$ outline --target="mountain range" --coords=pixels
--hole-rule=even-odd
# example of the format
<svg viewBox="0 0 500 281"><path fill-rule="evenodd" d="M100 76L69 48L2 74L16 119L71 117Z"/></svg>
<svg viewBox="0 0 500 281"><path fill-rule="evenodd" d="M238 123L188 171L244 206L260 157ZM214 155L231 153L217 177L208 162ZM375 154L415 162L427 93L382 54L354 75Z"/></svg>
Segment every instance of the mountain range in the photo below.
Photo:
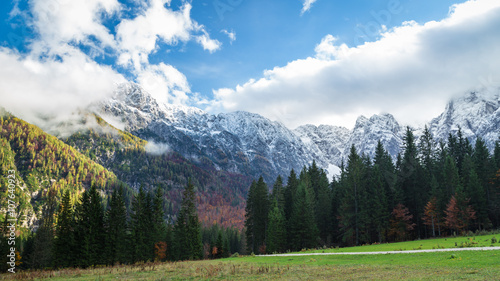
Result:
<svg viewBox="0 0 500 281"><path fill-rule="evenodd" d="M242 111L214 115L193 107L160 103L135 83L119 85L112 98L103 101L93 108L94 112L107 121L143 139L159 143L196 163L203 163L215 169L238 173L255 178L262 175L267 183L272 183L278 175L287 176L291 169L300 170L314 160L318 166L326 170L331 176L339 172L339 167L353 144L359 152L373 157L379 139L394 160L400 151L406 126L402 125L389 113L374 115L369 118L362 116L358 118L353 129L328 125L305 125L292 130L279 122L270 120L260 115ZM450 133L454 134L461 128L463 135L473 143L476 138L480 137L484 139L489 149L493 150L494 146L500 135L500 90L495 92L487 91L470 92L449 102L443 113L426 124L436 141L446 139ZM423 128L412 128L417 139L423 133Z"/></svg>

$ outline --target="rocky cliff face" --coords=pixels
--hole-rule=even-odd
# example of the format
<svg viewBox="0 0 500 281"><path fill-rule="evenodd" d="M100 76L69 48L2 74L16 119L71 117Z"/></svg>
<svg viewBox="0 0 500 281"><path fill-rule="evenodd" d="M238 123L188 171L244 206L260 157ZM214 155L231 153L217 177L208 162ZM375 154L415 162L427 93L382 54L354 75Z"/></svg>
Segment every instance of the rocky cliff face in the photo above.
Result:
<svg viewBox="0 0 500 281"><path fill-rule="evenodd" d="M500 95L498 91L495 92L484 91L480 92L472 92L449 102L445 110L441 115L430 122L429 128L433 136L437 139L447 139L449 133L455 134L461 128L463 135L474 143L474 140L479 137L483 139L490 150L493 150L496 141L498 141L500 136Z"/></svg>
<svg viewBox="0 0 500 281"><path fill-rule="evenodd" d="M347 156L351 146L355 145L359 153L363 153L373 157L379 139L394 159L401 150L405 128L390 114L373 115L370 119L360 115L352 131L346 128L326 125L317 126L311 125L302 126L292 131L279 122L272 121L262 116L242 111L213 115L196 108L184 106L161 104L135 84L126 84L119 87L112 99L103 102L99 107L100 114L112 123L121 122L125 129L142 138L167 144L174 150L188 158L220 169L244 174L255 178L261 175L271 184L278 175L287 176L291 169L298 170L316 160L317 164L330 172L330 176ZM449 133L455 133L460 126L465 136L473 140L477 137L483 138L492 150L500 132L500 94L474 92L453 100L448 105L443 114L431 121L428 125L436 140L447 139ZM422 129L417 127L414 132L417 138Z"/></svg>
<svg viewBox="0 0 500 281"><path fill-rule="evenodd" d="M120 87L112 99L105 101L101 106L100 113L105 119L123 122L125 129L145 139L168 144L172 149L191 159L200 161L208 159L210 163L218 169L241 173L255 177L263 175L267 182L273 182L278 174L287 175L291 169L299 170L313 159L310 151L300 138L282 124L278 122L274 122L259 115L241 111L216 115L212 115L198 109L190 107L159 104L150 95L134 84L128 84Z"/></svg>

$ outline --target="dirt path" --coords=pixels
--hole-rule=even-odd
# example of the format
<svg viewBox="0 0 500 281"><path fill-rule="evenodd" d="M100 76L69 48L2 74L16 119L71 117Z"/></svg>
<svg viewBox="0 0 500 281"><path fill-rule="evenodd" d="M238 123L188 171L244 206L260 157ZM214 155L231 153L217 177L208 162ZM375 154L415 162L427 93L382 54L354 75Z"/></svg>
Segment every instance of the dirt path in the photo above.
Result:
<svg viewBox="0 0 500 281"><path fill-rule="evenodd" d="M306 256L329 255L369 255L392 254L406 254L417 253L440 252L445 252L468 251L473 251L496 250L500 250L500 247L475 247L471 248L455 248L439 249L417 250L392 251L368 252L340 252L318 253L305 253L283 254L259 255L263 257L282 256Z"/></svg>

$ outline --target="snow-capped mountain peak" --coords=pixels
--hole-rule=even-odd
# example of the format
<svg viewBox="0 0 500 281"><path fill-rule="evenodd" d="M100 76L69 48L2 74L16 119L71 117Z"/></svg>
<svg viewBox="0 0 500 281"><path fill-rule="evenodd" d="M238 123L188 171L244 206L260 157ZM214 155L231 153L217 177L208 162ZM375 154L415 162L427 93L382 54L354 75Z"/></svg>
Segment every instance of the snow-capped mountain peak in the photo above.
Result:
<svg viewBox="0 0 500 281"><path fill-rule="evenodd" d="M386 113L374 115L369 118L360 116L352 130L342 127L327 125L303 125L292 131L281 123L270 120L260 115L242 111L213 115L193 107L158 103L155 99L136 84L131 83L120 86L113 97L101 104L100 109L103 118L120 119L125 125L125 129L143 138L166 143L174 150L191 159L199 160L207 166L207 161L214 168L236 172L256 177L263 176L268 183L274 181L277 175L287 176L292 168L298 170L316 160L317 165L332 173L337 170L342 160L347 158L352 144L357 148L358 153L373 157L379 140L394 160L401 149L405 127L399 124L393 115ZM442 115L431 121L428 127L436 140L446 139L449 133L455 133L460 126L464 135L472 140L481 136L491 150L498 139L500 130L500 90L495 93L472 92L450 101ZM414 132L417 138L422 129L418 129Z"/></svg>

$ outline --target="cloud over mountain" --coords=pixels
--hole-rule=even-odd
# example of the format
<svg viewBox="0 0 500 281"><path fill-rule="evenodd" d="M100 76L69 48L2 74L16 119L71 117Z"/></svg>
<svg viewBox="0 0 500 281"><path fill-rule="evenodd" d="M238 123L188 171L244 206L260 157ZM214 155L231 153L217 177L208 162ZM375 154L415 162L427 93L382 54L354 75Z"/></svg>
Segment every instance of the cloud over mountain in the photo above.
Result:
<svg viewBox="0 0 500 281"><path fill-rule="evenodd" d="M378 40L352 47L339 43L335 36L326 35L316 48L316 56L292 61L285 65L264 71L262 78L249 80L245 83L234 88L223 88L214 91L215 99L209 109L214 112L221 111L248 110L283 122L292 128L305 123L342 125L352 127L357 116L362 113L367 115L390 111L402 122L415 124L423 122L438 114L450 98L465 91L492 85L484 85L495 80L487 77L500 77L500 51L497 47L500 43L500 2L492 0L477 0L454 5L445 19L423 23L406 22L397 27L380 32Z"/></svg>

